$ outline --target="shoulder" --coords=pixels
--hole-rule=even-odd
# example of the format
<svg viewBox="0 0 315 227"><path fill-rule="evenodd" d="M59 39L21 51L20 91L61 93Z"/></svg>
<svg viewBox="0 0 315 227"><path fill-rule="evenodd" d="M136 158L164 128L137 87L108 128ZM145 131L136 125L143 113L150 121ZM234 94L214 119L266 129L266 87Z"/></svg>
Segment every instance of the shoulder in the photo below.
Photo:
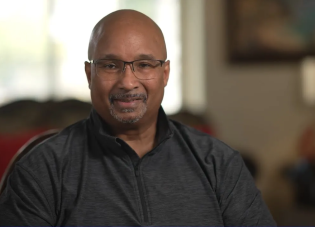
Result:
<svg viewBox="0 0 315 227"><path fill-rule="evenodd" d="M234 156L239 156L239 152L233 149L229 146L223 142L218 139L198 130L178 122L170 120L170 125L173 130L175 139L188 145L190 149L198 155L206 159L219 159L228 161L230 159L236 157Z"/></svg>
<svg viewBox="0 0 315 227"><path fill-rule="evenodd" d="M87 143L86 120L83 120L69 126L61 131L57 134L49 138L36 146L17 162L17 164L25 168L36 172L40 171L44 168L57 168L61 166L67 162L70 156L75 152L77 156L83 148Z"/></svg>
<svg viewBox="0 0 315 227"><path fill-rule="evenodd" d="M244 163L242 158L238 151L235 150L223 142L207 134L195 129L177 122L171 121L170 123L174 133L173 138L173 142L182 144L182 147L186 147L191 155L197 162L209 180L211 184L215 191L217 191L219 187L223 185L223 182L227 182L226 179L230 179L232 175L237 179L244 166Z"/></svg>

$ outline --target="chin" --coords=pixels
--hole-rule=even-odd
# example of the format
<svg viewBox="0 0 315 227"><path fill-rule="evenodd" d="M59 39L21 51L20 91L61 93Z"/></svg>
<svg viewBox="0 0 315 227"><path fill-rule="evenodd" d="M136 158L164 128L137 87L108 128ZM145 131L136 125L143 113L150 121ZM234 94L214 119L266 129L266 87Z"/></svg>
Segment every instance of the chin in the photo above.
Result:
<svg viewBox="0 0 315 227"><path fill-rule="evenodd" d="M129 124L133 124L137 122L143 117L146 112L146 109L139 111L137 111L133 109L124 109L119 111L119 112L114 109L111 108L110 110L110 114L111 114L113 118L122 123Z"/></svg>

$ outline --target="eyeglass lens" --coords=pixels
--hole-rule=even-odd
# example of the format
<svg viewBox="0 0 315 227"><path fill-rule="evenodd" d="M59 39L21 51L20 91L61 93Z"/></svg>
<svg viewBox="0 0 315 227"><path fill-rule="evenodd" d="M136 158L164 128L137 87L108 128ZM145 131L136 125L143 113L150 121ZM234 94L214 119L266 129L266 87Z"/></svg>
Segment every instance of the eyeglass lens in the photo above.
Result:
<svg viewBox="0 0 315 227"><path fill-rule="evenodd" d="M126 70L127 70L127 65L130 65L130 67L134 74L138 79L152 79L156 77L157 75L157 69L159 69L162 64L163 63L158 60L138 60L131 62L126 62L119 60L103 59L105 60L100 60L95 63L96 67L96 74L104 80L113 80L117 79L118 74L119 75Z"/></svg>

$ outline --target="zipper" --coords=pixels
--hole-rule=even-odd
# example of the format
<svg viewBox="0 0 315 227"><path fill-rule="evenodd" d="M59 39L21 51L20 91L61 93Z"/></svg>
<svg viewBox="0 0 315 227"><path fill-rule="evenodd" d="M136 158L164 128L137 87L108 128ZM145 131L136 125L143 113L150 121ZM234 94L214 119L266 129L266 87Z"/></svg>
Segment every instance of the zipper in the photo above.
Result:
<svg viewBox="0 0 315 227"><path fill-rule="evenodd" d="M138 162L136 166L135 167L135 174L139 191L140 198L143 214L145 224L149 222L148 217L147 207L144 196L144 193L140 176L139 166L141 162L142 161Z"/></svg>
<svg viewBox="0 0 315 227"><path fill-rule="evenodd" d="M141 162L145 157L146 156L151 154L146 153L134 167L137 184L140 197L140 200L143 213L144 221L145 224L147 224L149 223L149 219L148 215L147 206L145 201L144 192L142 185L140 174L139 165L140 167ZM170 134L168 137L164 138L164 140L160 141L156 146L151 152L156 149L167 139L168 139L172 136Z"/></svg>

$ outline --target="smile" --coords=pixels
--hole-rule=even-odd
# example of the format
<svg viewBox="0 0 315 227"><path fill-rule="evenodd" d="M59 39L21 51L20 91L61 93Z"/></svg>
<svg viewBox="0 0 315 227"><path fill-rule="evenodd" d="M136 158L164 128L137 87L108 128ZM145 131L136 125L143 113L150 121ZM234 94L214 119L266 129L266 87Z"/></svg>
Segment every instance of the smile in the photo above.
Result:
<svg viewBox="0 0 315 227"><path fill-rule="evenodd" d="M120 99L117 99L113 101L126 102L131 102L135 101L142 100L142 98L124 98Z"/></svg>
<svg viewBox="0 0 315 227"><path fill-rule="evenodd" d="M121 105L134 105L141 102L146 103L147 98L146 94L142 93L138 93L140 94L114 94L110 95L109 99L111 103L112 104L116 104L114 103Z"/></svg>
<svg viewBox="0 0 315 227"><path fill-rule="evenodd" d="M113 101L114 106L115 106L122 109L131 108L136 108L139 104L143 103L143 100L141 99L117 99Z"/></svg>

